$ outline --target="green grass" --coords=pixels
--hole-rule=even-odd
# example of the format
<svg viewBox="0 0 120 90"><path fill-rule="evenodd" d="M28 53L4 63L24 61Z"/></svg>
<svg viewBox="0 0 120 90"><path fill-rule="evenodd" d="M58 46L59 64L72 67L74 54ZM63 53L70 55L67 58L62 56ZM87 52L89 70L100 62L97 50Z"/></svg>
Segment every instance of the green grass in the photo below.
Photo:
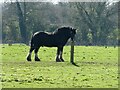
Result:
<svg viewBox="0 0 120 90"><path fill-rule="evenodd" d="M34 55L32 55L32 61L33 62L27 62L26 60L26 56L29 50L29 47L24 45L15 45L11 46L5 45L1 45L2 51L0 55L2 56L2 61L0 64L2 64L2 74L1 72L2 77L1 81L2 83L2 87L5 88L55 88L118 88L118 48L110 47L106 48L104 47L90 46L92 47L79 46L75 46L75 63L80 66L79 67L73 66L75 65L70 64L70 46L65 46L63 56L65 60L65 62L56 63L55 60L56 52L56 48L52 48L42 47L39 51L39 56L41 60L41 62L35 62L33 59L34 59Z"/></svg>

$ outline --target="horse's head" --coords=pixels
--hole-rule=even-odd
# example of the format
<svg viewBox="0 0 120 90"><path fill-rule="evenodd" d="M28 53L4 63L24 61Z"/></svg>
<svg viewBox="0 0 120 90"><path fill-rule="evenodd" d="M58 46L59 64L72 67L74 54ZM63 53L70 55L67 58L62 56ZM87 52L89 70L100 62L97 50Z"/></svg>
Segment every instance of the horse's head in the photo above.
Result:
<svg viewBox="0 0 120 90"><path fill-rule="evenodd" d="M70 28L70 36L71 40L75 40L74 39L76 33L76 29L72 28Z"/></svg>
<svg viewBox="0 0 120 90"><path fill-rule="evenodd" d="M55 34L59 34L57 33L61 34L61 37L63 35L69 38L71 38L71 40L75 40L74 39L76 33L76 29L71 27L60 27L62 28L58 28L54 33Z"/></svg>

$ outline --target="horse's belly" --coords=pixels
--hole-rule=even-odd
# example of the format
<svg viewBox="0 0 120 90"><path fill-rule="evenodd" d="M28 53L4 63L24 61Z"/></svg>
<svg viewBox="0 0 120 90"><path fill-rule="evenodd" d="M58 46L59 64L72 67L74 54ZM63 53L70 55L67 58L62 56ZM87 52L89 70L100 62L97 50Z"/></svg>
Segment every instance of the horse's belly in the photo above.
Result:
<svg viewBox="0 0 120 90"><path fill-rule="evenodd" d="M57 47L58 45L54 42L46 42L42 44L44 45L42 46L53 47Z"/></svg>
<svg viewBox="0 0 120 90"><path fill-rule="evenodd" d="M57 47L57 45L44 45L42 46L51 47Z"/></svg>

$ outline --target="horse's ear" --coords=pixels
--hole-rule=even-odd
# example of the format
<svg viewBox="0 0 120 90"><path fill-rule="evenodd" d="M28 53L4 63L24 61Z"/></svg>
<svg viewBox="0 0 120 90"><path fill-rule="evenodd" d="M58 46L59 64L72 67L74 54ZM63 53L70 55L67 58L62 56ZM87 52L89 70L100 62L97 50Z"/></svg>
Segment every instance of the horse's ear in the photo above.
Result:
<svg viewBox="0 0 120 90"><path fill-rule="evenodd" d="M74 28L72 29L74 33L78 32L76 31L78 30Z"/></svg>

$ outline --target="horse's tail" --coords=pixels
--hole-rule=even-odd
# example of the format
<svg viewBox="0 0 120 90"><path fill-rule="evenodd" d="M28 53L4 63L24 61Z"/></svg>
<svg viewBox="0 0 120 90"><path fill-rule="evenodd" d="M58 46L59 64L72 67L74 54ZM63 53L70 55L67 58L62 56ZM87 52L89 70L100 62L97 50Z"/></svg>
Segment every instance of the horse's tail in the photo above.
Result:
<svg viewBox="0 0 120 90"><path fill-rule="evenodd" d="M34 47L34 45L33 34L30 42L30 46L33 47Z"/></svg>

